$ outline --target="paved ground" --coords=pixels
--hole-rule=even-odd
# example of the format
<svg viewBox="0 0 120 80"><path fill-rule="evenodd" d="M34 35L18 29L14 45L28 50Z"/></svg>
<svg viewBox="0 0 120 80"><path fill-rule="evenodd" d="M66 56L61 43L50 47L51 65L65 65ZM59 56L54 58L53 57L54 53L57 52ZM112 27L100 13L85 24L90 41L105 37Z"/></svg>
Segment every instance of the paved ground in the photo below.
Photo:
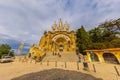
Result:
<svg viewBox="0 0 120 80"><path fill-rule="evenodd" d="M31 62L25 63L25 62L23 63L18 61L14 61L16 62L10 63L0 64L0 80L11 80L11 79L15 80L14 78L20 77L21 76L25 76L23 75L28 74L33 73L33 77L35 73L38 72L38 75L42 75L39 73L41 73L40 71L51 69L57 68L56 69L70 70L80 72L79 74L87 76L85 75L87 74L92 77L93 77L93 80L97 79L95 78L100 78L104 80L120 80L120 75L119 77L115 71L114 66L116 66L117 67L119 72L120 72L120 65L109 64L101 63L88 63L89 67L89 70L88 71L84 71L83 69L83 65L81 62L79 65L79 69L78 71L77 63L75 62L66 62L66 66L65 67L65 62L61 61L63 62L57 62L57 64L56 66L56 62L47 62L37 63L35 64L34 62L30 63ZM59 75L63 76L62 79L65 79L66 79L66 78L70 80L70 78L68 78L68 76L65 78L64 73L60 72L63 73ZM94 72L93 69L93 64L95 65L96 69L97 72ZM55 74L51 75L52 74L46 76L52 77ZM56 77L55 78L51 78L51 79L52 80L52 79L57 80ZM48 80L46 79L40 79L43 80ZM56 70L54 71L53 69L53 72L56 72ZM61 79L62 78L58 79L61 80ZM68 73L71 74L73 73ZM83 77L86 78L88 77ZM66 73L65 75L67 75ZM28 76L30 75L26 75Z"/></svg>

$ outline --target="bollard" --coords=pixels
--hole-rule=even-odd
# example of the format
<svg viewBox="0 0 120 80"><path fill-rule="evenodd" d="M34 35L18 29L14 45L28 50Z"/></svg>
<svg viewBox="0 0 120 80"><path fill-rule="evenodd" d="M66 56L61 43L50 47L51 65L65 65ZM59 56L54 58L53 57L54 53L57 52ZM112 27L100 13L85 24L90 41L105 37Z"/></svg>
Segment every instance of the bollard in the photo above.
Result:
<svg viewBox="0 0 120 80"><path fill-rule="evenodd" d="M79 70L79 62L77 62L77 70Z"/></svg>
<svg viewBox="0 0 120 80"><path fill-rule="evenodd" d="M119 72L116 66L114 66L116 72L118 76L120 76Z"/></svg>
<svg viewBox="0 0 120 80"><path fill-rule="evenodd" d="M96 72L96 69L94 63L93 66L94 72Z"/></svg>
<svg viewBox="0 0 120 80"><path fill-rule="evenodd" d="M49 66L49 61L47 61L47 66Z"/></svg>
<svg viewBox="0 0 120 80"><path fill-rule="evenodd" d="M26 64L28 62L27 58L26 60Z"/></svg>
<svg viewBox="0 0 120 80"><path fill-rule="evenodd" d="M57 67L57 61L55 61L55 67Z"/></svg>
<svg viewBox="0 0 120 80"><path fill-rule="evenodd" d="M65 61L65 68L67 68L67 65Z"/></svg>
<svg viewBox="0 0 120 80"><path fill-rule="evenodd" d="M83 62L84 68L84 70L88 70L89 68L88 67L88 63L87 62Z"/></svg>

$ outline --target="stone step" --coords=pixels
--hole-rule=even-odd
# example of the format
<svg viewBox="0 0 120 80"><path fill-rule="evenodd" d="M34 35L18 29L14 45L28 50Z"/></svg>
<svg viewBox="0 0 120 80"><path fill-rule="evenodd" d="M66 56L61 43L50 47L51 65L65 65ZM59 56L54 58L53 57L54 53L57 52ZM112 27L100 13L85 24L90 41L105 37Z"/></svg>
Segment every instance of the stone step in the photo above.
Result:
<svg viewBox="0 0 120 80"><path fill-rule="evenodd" d="M77 55L74 53L70 52L64 53L63 52L59 54L61 54L61 58L58 54L54 55L51 53L46 53L46 57L42 60L45 61L77 61Z"/></svg>

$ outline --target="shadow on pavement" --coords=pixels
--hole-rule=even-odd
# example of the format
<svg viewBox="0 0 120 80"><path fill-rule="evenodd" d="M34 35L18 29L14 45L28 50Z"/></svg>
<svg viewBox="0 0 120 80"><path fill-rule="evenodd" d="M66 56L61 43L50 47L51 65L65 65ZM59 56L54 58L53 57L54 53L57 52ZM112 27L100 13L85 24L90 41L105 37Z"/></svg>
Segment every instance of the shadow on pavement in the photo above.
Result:
<svg viewBox="0 0 120 80"><path fill-rule="evenodd" d="M89 74L82 73L80 72L67 70L59 69L49 69L51 70L46 70L38 72L27 74L24 75L13 79L11 80L104 80L101 78L97 78Z"/></svg>

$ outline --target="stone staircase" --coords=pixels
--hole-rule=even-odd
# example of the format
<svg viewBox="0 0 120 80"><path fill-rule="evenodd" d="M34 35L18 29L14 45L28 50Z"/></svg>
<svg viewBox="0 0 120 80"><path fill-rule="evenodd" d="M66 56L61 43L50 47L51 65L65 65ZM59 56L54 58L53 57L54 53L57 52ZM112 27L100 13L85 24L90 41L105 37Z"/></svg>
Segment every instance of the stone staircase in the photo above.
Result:
<svg viewBox="0 0 120 80"><path fill-rule="evenodd" d="M52 52L48 52L47 54L46 52L46 55L43 59L42 61L62 61L60 62L65 61L67 61L72 62L77 61L78 58L75 52L63 52L59 53L61 54L61 57L58 56L58 54L54 55L53 54Z"/></svg>

